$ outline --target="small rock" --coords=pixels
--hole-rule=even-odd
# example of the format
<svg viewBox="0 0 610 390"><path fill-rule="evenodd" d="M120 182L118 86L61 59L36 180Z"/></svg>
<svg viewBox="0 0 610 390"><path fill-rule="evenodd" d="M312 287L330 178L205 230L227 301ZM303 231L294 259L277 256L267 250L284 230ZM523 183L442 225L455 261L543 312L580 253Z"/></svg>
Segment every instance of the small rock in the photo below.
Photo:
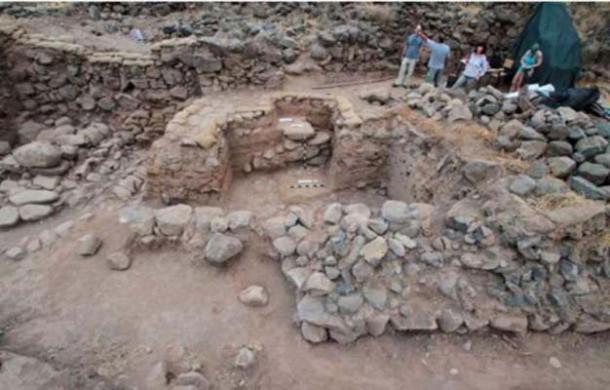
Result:
<svg viewBox="0 0 610 390"><path fill-rule="evenodd" d="M34 238L28 242L26 246L26 249L28 253L32 253L36 252L41 249L42 245L41 240L38 238Z"/></svg>
<svg viewBox="0 0 610 390"><path fill-rule="evenodd" d="M241 228L246 228L250 227L254 214L249 211L236 211L231 213L227 216L228 222L228 226L230 230L235 231Z"/></svg>
<svg viewBox="0 0 610 390"><path fill-rule="evenodd" d="M304 320L301 325L301 332L304 338L308 341L315 344L323 342L328 339L328 335L327 330L323 327L317 326L309 323Z"/></svg>
<svg viewBox="0 0 610 390"><path fill-rule="evenodd" d="M45 218L53 212L53 208L49 205L27 204L19 208L19 214L21 219L25 221L36 221Z"/></svg>
<svg viewBox="0 0 610 390"><path fill-rule="evenodd" d="M273 240L273 247L279 252L281 256L286 257L291 255L295 253L296 249L296 243L292 238L284 236L285 237L280 237Z"/></svg>
<svg viewBox="0 0 610 390"><path fill-rule="evenodd" d="M360 293L354 293L349 295L340 297L337 302L340 312L346 314L352 314L357 312L364 303L364 299Z"/></svg>
<svg viewBox="0 0 610 390"><path fill-rule="evenodd" d="M377 286L368 285L363 288L363 293L364 297L369 304L375 308L379 310L383 310L386 304L387 300L387 291L385 287L381 285Z"/></svg>
<svg viewBox="0 0 610 390"><path fill-rule="evenodd" d="M111 270L127 270L131 265L131 259L128 255L123 252L116 252L111 254L106 257L106 262L108 266Z"/></svg>
<svg viewBox="0 0 610 390"><path fill-rule="evenodd" d="M530 177L522 174L517 177L512 183L509 188L511 192L521 196L525 196L532 192L536 186L536 181Z"/></svg>
<svg viewBox="0 0 610 390"><path fill-rule="evenodd" d="M473 116L471 111L466 105L462 104L455 104L450 110L448 116L448 122L453 123L457 121L467 121L472 120Z"/></svg>
<svg viewBox="0 0 610 390"><path fill-rule="evenodd" d="M462 169L462 173L465 178L473 184L477 184L480 182L488 180L500 174L500 167L498 163L489 161L481 160L474 160L465 164Z"/></svg>
<svg viewBox="0 0 610 390"><path fill-rule="evenodd" d="M229 260L238 255L243 249L243 244L238 238L219 233L215 233L210 237L205 249L205 257L208 262L217 265L225 264Z"/></svg>
<svg viewBox="0 0 610 390"><path fill-rule="evenodd" d="M305 283L304 290L309 293L313 296L319 296L326 295L330 293L334 290L335 286L333 282L323 273L319 272L313 272L309 277Z"/></svg>
<svg viewBox="0 0 610 390"><path fill-rule="evenodd" d="M241 369L247 369L251 367L255 364L256 360L256 354L254 350L247 347L242 347L239 351L235 359L234 364L237 367Z"/></svg>
<svg viewBox="0 0 610 390"><path fill-rule="evenodd" d="M20 247L16 246L10 248L5 252L5 256L9 259L12 260L21 260L25 255L25 251Z"/></svg>
<svg viewBox="0 0 610 390"><path fill-rule="evenodd" d="M438 319L438 323L440 328L443 332L448 333L455 332L462 325L464 321L462 315L457 311L451 308L447 308L442 311L440 316Z"/></svg>
<svg viewBox="0 0 610 390"><path fill-rule="evenodd" d="M148 207L142 206L125 206L119 212L119 222L128 224L131 230L138 234L144 236L153 234L154 220L154 211Z"/></svg>
<svg viewBox="0 0 610 390"><path fill-rule="evenodd" d="M242 291L239 295L239 300L244 304L248 306L257 307L263 306L267 305L269 298L268 294L266 290L263 286L255 285L251 285Z"/></svg>
<svg viewBox="0 0 610 390"><path fill-rule="evenodd" d="M179 386L184 386L191 387L197 390L209 390L210 386L209 382L201 373L194 371L185 373L179 374L173 382L174 385Z"/></svg>
<svg viewBox="0 0 610 390"><path fill-rule="evenodd" d="M19 214L18 209L12 206L5 206L0 208L0 228L4 228L11 227L15 225L19 222Z"/></svg>
<svg viewBox="0 0 610 390"><path fill-rule="evenodd" d="M92 234L87 234L79 239L79 248L78 253L82 256L91 256L96 254L102 244L102 240L96 236Z"/></svg>
<svg viewBox="0 0 610 390"><path fill-rule="evenodd" d="M289 121L281 122L282 117L280 120L280 127L283 133L284 137L294 141L303 141L308 139L314 137L315 131L312 126L307 121L301 120L293 119Z"/></svg>
<svg viewBox="0 0 610 390"><path fill-rule="evenodd" d="M338 224L342 216L343 212L343 206L339 203L333 203L328 205L324 213L323 218L326 223L333 224Z"/></svg>
<svg viewBox="0 0 610 390"><path fill-rule="evenodd" d="M184 204L179 204L172 206L166 207L155 211L155 218L158 229L163 235L170 236L177 236L182 234L183 230L190 221L191 220L192 210L191 206Z"/></svg>
<svg viewBox="0 0 610 390"><path fill-rule="evenodd" d="M59 195L57 192L45 190L27 190L19 192L13 195L9 198L10 202L17 206L27 204L42 204L51 203L59 199Z"/></svg>
<svg viewBox="0 0 610 390"><path fill-rule="evenodd" d="M610 194L595 185L582 177L576 176L571 176L568 181L570 188L576 192L581 194L588 198L598 200L606 200L610 199Z"/></svg>
<svg viewBox="0 0 610 390"><path fill-rule="evenodd" d="M537 159L542 156L545 152L547 148L547 143L543 141L525 141L521 143L521 145L516 151L519 156L524 160L533 160Z"/></svg>
<svg viewBox="0 0 610 390"><path fill-rule="evenodd" d="M604 153L605 148L608 146L608 142L603 137L599 136L594 136L581 139L576 144L575 149L580 153L586 158L590 158L598 154Z"/></svg>
<svg viewBox="0 0 610 390"><path fill-rule="evenodd" d="M408 204L404 202L392 200L388 200L382 205L381 214L383 218L392 223L403 223L407 221L412 216L410 216Z"/></svg>
<svg viewBox="0 0 610 390"><path fill-rule="evenodd" d="M600 164L593 163L587 162L583 162L577 169L575 174L579 176L583 177L592 183L598 185L602 185L610 174L610 170L604 166Z"/></svg>
<svg viewBox="0 0 610 390"><path fill-rule="evenodd" d="M386 241L383 237L380 236L368 243L362 248L360 253L365 259L368 263L374 266L378 265L383 258L386 254L388 250L388 245Z"/></svg>
<svg viewBox="0 0 610 390"><path fill-rule="evenodd" d="M442 253L438 252L425 252L420 256L420 260L425 263L431 266L437 267L441 267L443 264L443 257Z"/></svg>
<svg viewBox="0 0 610 390"><path fill-rule="evenodd" d="M556 156L568 156L572 154L573 150L572 146L569 142L563 141L553 141L549 143L547 151L547 156L551 157Z"/></svg>
<svg viewBox="0 0 610 390"><path fill-rule="evenodd" d="M552 157L547 160L550 170L553 176L561 178L566 177L572 173L576 167L576 162L570 158L564 156L562 157Z"/></svg>
<svg viewBox="0 0 610 390"><path fill-rule="evenodd" d="M527 317L523 316L506 314L500 314L493 319L492 319L490 323L491 327L499 330L512 332L517 333L525 333L527 330L528 320L527 322Z"/></svg>
<svg viewBox="0 0 610 390"><path fill-rule="evenodd" d="M21 146L14 150L12 154L19 164L28 168L51 168L57 166L61 161L61 150L50 143L40 142L33 142Z"/></svg>
<svg viewBox="0 0 610 390"><path fill-rule="evenodd" d="M562 367L562 365L559 359L555 357L550 357L549 359L549 363L553 368L557 369L561 369Z"/></svg>

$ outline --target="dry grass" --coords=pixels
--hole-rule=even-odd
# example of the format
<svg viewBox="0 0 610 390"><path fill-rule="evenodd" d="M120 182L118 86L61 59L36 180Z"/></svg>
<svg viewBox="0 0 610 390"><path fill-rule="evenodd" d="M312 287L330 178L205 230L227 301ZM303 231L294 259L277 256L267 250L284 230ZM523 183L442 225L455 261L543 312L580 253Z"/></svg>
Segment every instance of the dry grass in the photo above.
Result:
<svg viewBox="0 0 610 390"><path fill-rule="evenodd" d="M387 3L383 3L363 2L355 5L355 8L367 15L369 15L371 19L379 24L384 24L392 22L394 19L395 15L392 11L390 5Z"/></svg>
<svg viewBox="0 0 610 390"><path fill-rule="evenodd" d="M561 193L547 194L539 197L535 199L535 206L540 209L548 211L562 208L567 207L576 206L589 201L581 196L573 192L569 192L567 193Z"/></svg>

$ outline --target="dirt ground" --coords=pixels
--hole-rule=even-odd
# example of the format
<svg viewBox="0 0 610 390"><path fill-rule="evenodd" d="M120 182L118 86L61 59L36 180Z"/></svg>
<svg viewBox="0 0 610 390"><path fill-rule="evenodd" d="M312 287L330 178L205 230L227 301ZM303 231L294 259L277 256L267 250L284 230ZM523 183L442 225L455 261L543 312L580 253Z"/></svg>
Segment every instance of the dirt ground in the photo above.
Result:
<svg viewBox="0 0 610 390"><path fill-rule="evenodd" d="M610 343L607 335L586 336L568 333L558 336L531 333L520 338L492 333L465 336L417 333L385 335L379 338L367 337L347 346L330 343L314 346L304 341L293 319L295 308L294 292L281 274L279 264L265 257L265 243L249 239L245 252L227 268L219 269L194 261L192 255L180 249L166 248L158 251L137 253L131 268L125 272L110 272L103 261L106 255L121 248L128 229L116 223L120 202L108 201L93 207L65 212L60 216L0 233L0 240L5 244L54 226L65 219L91 211L93 218L79 221L71 232L54 245L19 262L0 260L0 328L4 333L0 339L0 349L38 358L75 375L100 376L119 386L146 389L145 378L155 363L164 360L201 369L215 389L307 390L312 389L346 390L435 389L510 389L515 390L610 389ZM225 208L251 210L262 220L296 200L285 189L291 179L281 175L252 175L247 179L235 181ZM457 148L491 158L503 158L487 150L487 131L478 127L442 128L408 109L404 114L421 130L445 138ZM337 200L343 202L363 201L372 206L378 205L382 198L370 193L321 193L307 200L307 207L317 209L325 202ZM270 304L262 308L249 308L237 300L240 290L252 284L264 285L270 293ZM105 241L99 253L91 258L80 258L76 249L78 237L93 231ZM234 357L241 346L248 344L260 348L255 367L245 371L233 368ZM340 89L356 102L358 94L373 88L390 89L390 81ZM288 79L285 90L307 90L318 81L311 78ZM561 361L561 368L554 367L548 362L552 356ZM358 110L379 109L360 101Z"/></svg>
<svg viewBox="0 0 610 390"><path fill-rule="evenodd" d="M4 261L0 265L0 323L5 330L1 348L36 357L75 372L95 373L111 379L117 384L144 387L147 374L156 361L173 359L200 367L216 389L244 388L251 389L397 389L401 388L442 389L607 389L610 384L609 366L610 348L607 335L585 336L570 334L555 336L532 334L516 339L494 334L468 335L389 334L379 338L368 337L346 347L331 343L314 347L304 341L293 321L294 297L277 264L263 255L261 244L253 240L243 255L225 270L194 262L184 251L169 249L137 255L131 268L125 272L110 272L104 264L104 256L121 246L126 228L116 225L116 215L111 208L94 213L93 219L79 223L71 233L53 248L16 263ZM249 284L263 284L270 292L270 304L263 308L248 308L237 300L238 293ZM244 343L260 346L262 350L253 369L244 373L231 367L236 352ZM76 241L82 234L95 230L105 242L96 257L84 259L76 254ZM558 358L563 368L557 369L548 364L551 357ZM465 343L473 345L470 351L464 350Z"/></svg>

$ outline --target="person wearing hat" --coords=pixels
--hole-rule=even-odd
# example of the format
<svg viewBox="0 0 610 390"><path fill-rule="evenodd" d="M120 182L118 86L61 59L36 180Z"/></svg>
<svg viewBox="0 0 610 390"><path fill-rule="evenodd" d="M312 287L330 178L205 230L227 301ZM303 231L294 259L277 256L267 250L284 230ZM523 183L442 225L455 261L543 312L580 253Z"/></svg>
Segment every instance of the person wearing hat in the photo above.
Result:
<svg viewBox="0 0 610 390"><path fill-rule="evenodd" d="M543 54L538 43L534 43L530 49L526 51L526 52L521 59L521 63L512 81L510 91L513 92L518 91L521 87L523 83L526 72L528 77L532 76L536 68L542 64L543 60Z"/></svg>

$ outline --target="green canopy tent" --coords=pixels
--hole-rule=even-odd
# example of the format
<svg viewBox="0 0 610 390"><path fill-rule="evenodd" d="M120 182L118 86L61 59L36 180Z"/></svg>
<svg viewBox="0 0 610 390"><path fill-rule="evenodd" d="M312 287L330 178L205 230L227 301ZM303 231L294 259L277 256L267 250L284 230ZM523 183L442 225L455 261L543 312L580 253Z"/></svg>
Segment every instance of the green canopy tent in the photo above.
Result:
<svg viewBox="0 0 610 390"><path fill-rule="evenodd" d="M540 3L535 8L534 13L529 20L521 34L516 41L514 50L515 66L514 71L516 71L522 57L529 48L535 43L539 43L544 57L543 63L535 72L532 78L527 79L527 83L552 84L557 91L563 91L574 86L577 75L581 67L581 47L579 37L574 27L569 13L564 3Z"/></svg>

